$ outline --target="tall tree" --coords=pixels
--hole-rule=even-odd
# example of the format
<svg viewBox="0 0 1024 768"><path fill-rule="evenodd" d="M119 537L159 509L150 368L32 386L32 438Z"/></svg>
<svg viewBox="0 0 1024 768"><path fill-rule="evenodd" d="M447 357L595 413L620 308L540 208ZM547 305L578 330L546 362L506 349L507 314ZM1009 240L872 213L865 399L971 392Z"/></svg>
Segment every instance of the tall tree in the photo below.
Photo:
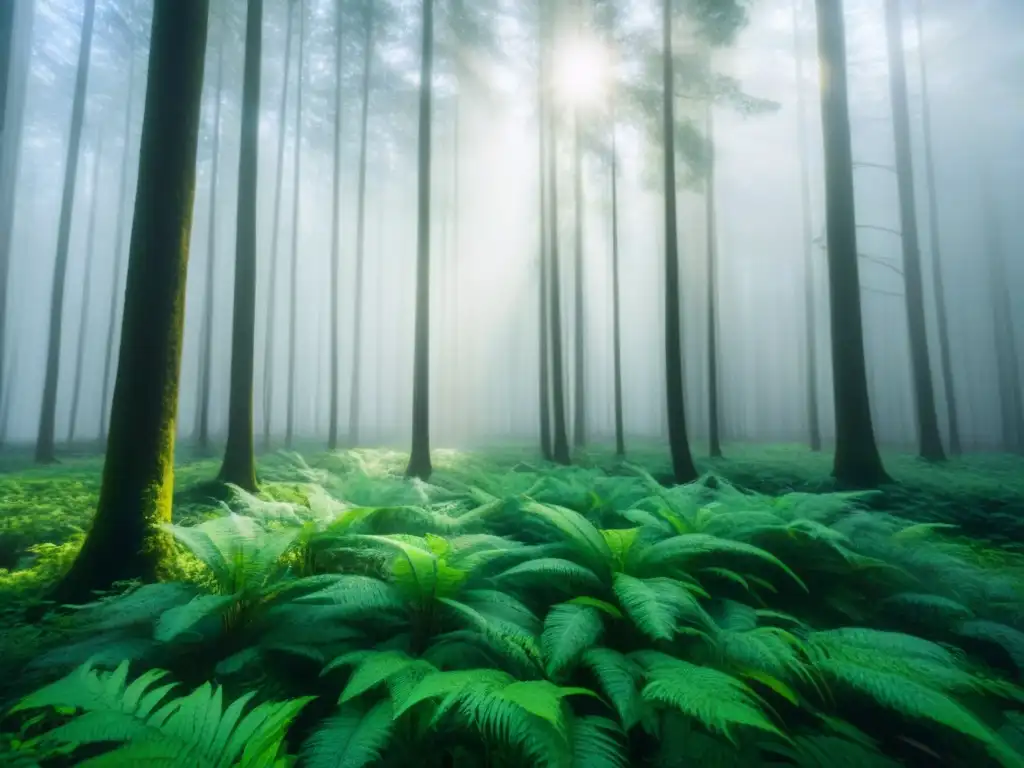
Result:
<svg viewBox="0 0 1024 768"><path fill-rule="evenodd" d="M205 451L209 448L209 430L212 387L214 306L216 262L216 212L220 146L221 108L223 97L223 78L225 43L227 36L226 21L222 21L219 38L214 111L210 187L207 229L206 270L204 288L204 297L200 367L198 380L196 437L200 450Z"/></svg>
<svg viewBox="0 0 1024 768"><path fill-rule="evenodd" d="M920 456L928 461L944 461L945 457L938 422L927 337L914 179L903 36L903 24L899 0L885 0L890 93L892 108L897 178L901 221L905 301L908 325Z"/></svg>
<svg viewBox="0 0 1024 768"><path fill-rule="evenodd" d="M669 439L674 478L677 483L690 482L698 477L688 442L683 385L680 293L675 154L675 127L672 25L672 0L662 0L662 74L664 215L665 235L665 341L666 387Z"/></svg>
<svg viewBox="0 0 1024 768"><path fill-rule="evenodd" d="M263 0L249 0L247 8L239 164L238 200L230 386L227 443L219 479L252 491L257 487L253 447L253 388L256 305L256 231L259 106L262 34Z"/></svg>
<svg viewBox="0 0 1024 768"><path fill-rule="evenodd" d="M433 0L422 0L422 32L419 100L417 250L416 293L411 456L405 474L427 480L432 472L429 436L429 399L430 239L431 132L433 76Z"/></svg>
<svg viewBox="0 0 1024 768"><path fill-rule="evenodd" d="M540 420L540 441L542 456L549 461L553 459L551 427L550 374L549 351L549 304L550 290L548 282L548 244L546 164L547 144L546 140L547 126L546 70L548 64L544 39L543 18L540 18L538 33L538 95L537 111L538 121L538 193L539 205L538 260L539 264L538 287L539 416ZM540 16L544 15L543 9L539 6Z"/></svg>
<svg viewBox="0 0 1024 768"><path fill-rule="evenodd" d="M91 529L71 570L57 587L55 598L64 603L86 600L92 591L110 588L114 582L134 578L150 579L160 574L162 560L171 550L170 537L159 528L171 520L174 446L190 230L195 181L195 165L205 54L209 0L155 0L147 91L135 211L129 259L120 355L113 403L110 432L97 511Z"/></svg>
<svg viewBox="0 0 1024 768"><path fill-rule="evenodd" d="M718 329L717 300L718 270L717 259L716 164L714 149L714 135L713 104L710 100L706 106L706 133L710 149L708 162L705 195L707 276L706 281L706 315L708 386L709 453L713 457L721 457L719 388Z"/></svg>
<svg viewBox="0 0 1024 768"><path fill-rule="evenodd" d="M916 0L916 19L918 43L918 56L922 104L922 127L930 229L929 236L932 261L932 287L935 300L941 368L948 424L949 452L956 457L962 453L955 381L951 359L947 298L945 290L943 272L944 268L939 227L939 211L933 147L931 111L925 42L922 17L922 1Z"/></svg>
<svg viewBox="0 0 1024 768"><path fill-rule="evenodd" d="M56 461L55 444L56 411L63 318L63 311L72 218L90 61L96 0L85 0L67 156L52 288L49 324L47 360L39 427L34 459L38 463L52 463Z"/></svg>
<svg viewBox="0 0 1024 768"><path fill-rule="evenodd" d="M115 232L114 261L111 279L111 298L108 317L101 410L100 439L106 440L110 402L110 394L114 375L115 337L118 313L122 296L121 290L126 232L125 220L128 210L129 175L131 151L131 131L133 112L136 71L136 61L135 38L131 37L129 53L129 68L123 127L123 141L118 200L118 212Z"/></svg>
<svg viewBox="0 0 1024 768"><path fill-rule="evenodd" d="M360 121L360 139L357 202L356 265L355 275L353 319L353 355L350 394L350 441L359 446L361 438L361 412L362 348L364 300L366 206L366 193L368 146L368 129L370 86L374 40L374 8L371 0L364 2L364 32L363 49L364 53L362 87L362 109Z"/></svg>
<svg viewBox="0 0 1024 768"><path fill-rule="evenodd" d="M68 429L68 443L74 443L80 401L86 348L88 337L88 320L90 311L91 285L96 246L96 229L99 207L99 185L103 143L103 134L99 131L93 155L93 161L90 198L90 207L86 246L83 282L82 300L80 310L74 379Z"/></svg>
<svg viewBox="0 0 1024 768"><path fill-rule="evenodd" d="M30 0L21 2L8 2L0 4L0 364L6 364L6 333L8 314L8 281L10 270L10 257L14 224L24 122L24 108L28 83L34 16L34 2ZM0 384L0 399L10 409L6 377ZM4 429L0 438L7 434Z"/></svg>
<svg viewBox="0 0 1024 768"><path fill-rule="evenodd" d="M305 11L303 0L294 0L298 7L299 25L298 34L299 40L297 70L297 93L295 119L296 124L293 170L292 240L291 245L289 321L289 349L287 379L286 443L287 448L292 448L294 434L295 410L296 399L295 388L297 336L298 274L298 263L300 220L300 195L304 59Z"/></svg>
<svg viewBox="0 0 1024 768"><path fill-rule="evenodd" d="M340 294L341 230L341 170L342 166L343 34L344 0L335 0L335 58L334 62L335 94L332 200L332 219L330 285L330 381L329 404L328 448L334 451L338 446L339 396Z"/></svg>
<svg viewBox="0 0 1024 768"><path fill-rule="evenodd" d="M275 341L276 337L276 308L280 223L282 200L287 111L287 101L291 55L293 16L296 0L288 0L283 82L279 110L279 132L275 179L274 211L271 237L266 330L264 341L263 370L263 445L268 446L270 442L272 425Z"/></svg>
<svg viewBox="0 0 1024 768"><path fill-rule="evenodd" d="M617 125L612 105L611 122L611 144L610 165L611 187L612 252L613 332L613 387L616 454L620 458L625 456L624 424L622 382L621 347L621 314L618 191L618 170Z"/></svg>
<svg viewBox="0 0 1024 768"><path fill-rule="evenodd" d="M826 236L828 254L833 378L836 426L836 447L832 472L840 486L870 488L888 481L875 440L866 377L857 246L853 172L846 69L847 65L843 3L836 0L816 0L818 49L822 72L821 102L825 160Z"/></svg>
<svg viewBox="0 0 1024 768"><path fill-rule="evenodd" d="M583 153L579 105L573 108L572 120L573 132L574 235L574 265L573 269L574 291L573 307L574 311L574 370L573 381L574 387L573 406L574 410L573 439L574 446L581 447L586 444L586 426L585 345L584 266L584 227L585 197L583 181Z"/></svg>
<svg viewBox="0 0 1024 768"><path fill-rule="evenodd" d="M804 275L804 308L805 352L804 367L809 445L812 451L820 451L822 446L817 378L817 319L815 309L815 295L814 242L811 200L810 167L807 148L807 116L804 77L804 57L800 31L800 15L803 0L793 0L793 38L796 86L798 155L800 166L801 223Z"/></svg>

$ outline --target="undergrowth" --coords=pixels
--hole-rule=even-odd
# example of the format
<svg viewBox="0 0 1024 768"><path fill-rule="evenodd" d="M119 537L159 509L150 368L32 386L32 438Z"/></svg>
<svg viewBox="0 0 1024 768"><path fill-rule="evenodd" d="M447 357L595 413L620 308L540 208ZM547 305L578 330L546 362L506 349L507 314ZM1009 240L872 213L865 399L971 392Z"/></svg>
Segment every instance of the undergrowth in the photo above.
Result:
<svg viewBox="0 0 1024 768"><path fill-rule="evenodd" d="M905 489L866 493L809 493L768 484L740 484L745 458L719 463L697 483L668 489L657 482L659 459L641 455L639 464L616 464L595 453L571 469L537 465L529 454L477 455L437 451L431 483L404 479L401 453L350 450L331 455L276 454L261 463L261 495L201 484L210 462L185 467L170 532L180 544L176 582L123 587L76 610L55 610L35 625L16 624L0 635L0 695L7 701L0 752L3 765L348 766L547 766L593 768L636 766L1023 766L1024 572L1016 555L961 538L945 523L921 522L878 509ZM73 554L87 514L74 518L64 507L71 498L94 502L96 479L83 464L0 480L25 490L0 510L0 518L25 536L16 567L0 576L9 597L35 598ZM30 482L58 485L62 492L36 496ZM933 472L908 462L906 472Z"/></svg>

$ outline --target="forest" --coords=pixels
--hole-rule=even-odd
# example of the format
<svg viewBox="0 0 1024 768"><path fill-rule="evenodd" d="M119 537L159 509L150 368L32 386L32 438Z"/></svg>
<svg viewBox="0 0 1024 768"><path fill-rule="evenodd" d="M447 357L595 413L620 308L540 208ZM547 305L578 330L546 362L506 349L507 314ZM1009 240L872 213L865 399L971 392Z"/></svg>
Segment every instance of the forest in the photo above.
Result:
<svg viewBox="0 0 1024 768"><path fill-rule="evenodd" d="M186 768L784 768L1024 768L1024 216L1024 4L1018 0L0 0L0 764L10 768L170 766Z"/></svg>

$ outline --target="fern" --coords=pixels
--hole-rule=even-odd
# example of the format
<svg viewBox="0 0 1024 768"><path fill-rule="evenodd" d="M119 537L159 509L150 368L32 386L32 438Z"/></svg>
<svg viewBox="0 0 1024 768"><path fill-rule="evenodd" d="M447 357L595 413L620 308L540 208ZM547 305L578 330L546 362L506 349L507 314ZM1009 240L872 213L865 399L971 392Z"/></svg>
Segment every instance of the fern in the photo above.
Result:
<svg viewBox="0 0 1024 768"><path fill-rule="evenodd" d="M379 761L392 736L395 726L391 702L385 699L369 707L347 704L339 709L338 713L326 720L306 742L302 749L303 763L308 768L362 768Z"/></svg>
<svg viewBox="0 0 1024 768"><path fill-rule="evenodd" d="M554 676L573 663L588 648L596 644L604 630L601 616L597 609L587 606L568 604L561 604L552 608L545 619L543 633L541 637L541 646L549 676Z"/></svg>

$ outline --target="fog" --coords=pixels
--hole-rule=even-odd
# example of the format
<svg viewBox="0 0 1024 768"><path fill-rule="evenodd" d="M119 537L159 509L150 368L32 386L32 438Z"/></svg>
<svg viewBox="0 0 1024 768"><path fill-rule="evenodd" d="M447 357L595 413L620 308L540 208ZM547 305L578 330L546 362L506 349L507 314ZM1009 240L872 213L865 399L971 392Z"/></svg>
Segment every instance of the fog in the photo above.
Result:
<svg viewBox="0 0 1024 768"><path fill-rule="evenodd" d="M489 19L496 45L459 46L453 33L454 2L439 2L431 183L431 441L436 448L535 438L538 428L538 302L539 202L535 3L487 0L475 17ZM751 0L748 21L733 44L713 49L712 69L733 78L766 108L745 116L725 102L713 107L721 418L725 441L802 442L808 434L800 155L809 161L816 292L817 384L823 437L833 435L822 146L813 2L798 2L796 39L805 77L796 81L793 0ZM963 445L975 451L1002 448L1003 433L989 257L996 251L1004 261L1018 348L1024 338L1024 5L1018 0L925 0L923 4L938 211L931 211L926 185L916 1L908 0L903 8L914 164L930 350L941 428L948 431L938 343L930 217L937 216L949 317L949 343ZM349 432L353 368L358 365L360 437L365 443L407 446L411 409L416 241L416 134L419 27L418 3L378 0L388 11L373 40L369 103L361 351L355 361L358 188L364 42L356 2L345 5L340 300L340 432ZM294 370L296 429L300 436L323 440L329 424L335 1L307 0L297 222L293 219L298 33L296 22L285 111L276 270L271 270L288 3L266 0L260 124L255 430L261 436L268 414L276 445L286 426L289 369ZM150 1L98 0L64 304L57 417L57 441L69 438L79 338L85 346L74 439L87 442L101 434L111 311L118 323L123 276L114 274L119 238L126 253L144 98ZM34 4L11 252L4 368L8 441L32 442L39 426L57 234L82 17L83 0L15 0L19 8ZM911 449L917 439L910 363L882 0L846 0L850 100L868 382L879 443ZM214 291L211 432L226 433L240 121L244 2L212 0L187 293L178 428L183 440L194 434L198 417L204 296ZM665 433L663 211L658 139L634 112L618 114L623 393L626 437L659 439ZM614 433L612 360L611 187L606 154L590 147L583 158L585 389L589 440L608 440ZM681 158L679 214L686 404L694 450L702 452L708 426L706 221L704 183ZM568 413L573 413L574 237L571 133L566 121L560 137L559 206ZM658 16L650 0L622 0L629 30L658 35ZM606 103L581 115L587 134L603 147L610 134ZM291 243L297 227L295 364L290 364ZM680 99L680 117L704 132L704 105ZM217 96L222 106L217 187L211 190ZM684 27L675 41L680 54L707 50ZM270 359L266 356L270 289L277 290ZM122 161L127 156L127 214L121 216ZM223 37L224 93L217 95L218 55ZM214 285L207 285L207 263L214 257ZM801 130L798 91L806 106ZM215 235L210 251L211 195Z"/></svg>

